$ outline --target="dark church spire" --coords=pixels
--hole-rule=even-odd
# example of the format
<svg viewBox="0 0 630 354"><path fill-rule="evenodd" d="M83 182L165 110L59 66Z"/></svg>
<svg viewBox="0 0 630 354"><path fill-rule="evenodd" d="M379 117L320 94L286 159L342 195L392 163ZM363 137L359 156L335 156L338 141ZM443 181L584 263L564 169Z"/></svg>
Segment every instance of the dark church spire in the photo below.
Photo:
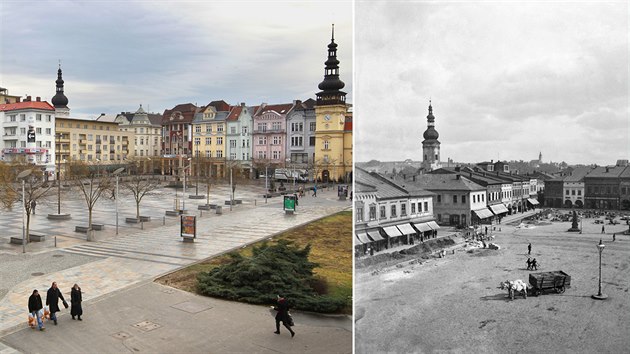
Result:
<svg viewBox="0 0 630 354"><path fill-rule="evenodd" d="M325 71L324 80L317 86L321 91L317 93L317 105L341 104L345 104L345 98L346 92L340 91L345 85L345 83L339 79L339 62L337 59L337 45L334 41L334 23L332 26L331 42L328 46L328 58L325 63Z"/></svg>
<svg viewBox="0 0 630 354"><path fill-rule="evenodd" d="M59 63L58 74L57 72L58 77L56 81L56 95L52 98L51 102L55 108L67 108L68 100L64 93L64 81L62 78L62 73L61 66Z"/></svg>
<svg viewBox="0 0 630 354"><path fill-rule="evenodd" d="M423 135L425 141L432 140L436 140L440 137L439 136L438 132L436 131L434 127L435 123L435 118L433 114L432 104L430 99L428 110L427 121L427 128Z"/></svg>

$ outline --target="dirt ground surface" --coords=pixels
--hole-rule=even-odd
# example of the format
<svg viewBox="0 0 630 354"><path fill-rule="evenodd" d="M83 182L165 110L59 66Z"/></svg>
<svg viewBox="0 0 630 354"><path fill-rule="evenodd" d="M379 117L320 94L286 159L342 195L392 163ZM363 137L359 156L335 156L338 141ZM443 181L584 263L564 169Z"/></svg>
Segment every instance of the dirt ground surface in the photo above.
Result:
<svg viewBox="0 0 630 354"><path fill-rule="evenodd" d="M601 225L593 223L594 219L583 219L583 234L565 232L572 226L570 222L542 223L525 228L514 225L502 225L493 242L500 246L501 250L475 249L470 254L461 237L455 238L458 243L455 254L448 253L445 258L434 258L419 264L404 263L403 267L379 268L375 266L355 270L355 353L393 352L398 353L503 353L513 351L524 353L556 352L561 353L630 353L630 296L629 291L630 236L619 234L628 227L624 225L606 225L606 234L601 234ZM540 263L540 272L561 270L571 276L571 286L562 294L547 291L540 296L517 297L511 302L506 292L498 288L500 281L521 279L528 283L530 271L526 270L527 244L532 242L532 256ZM591 299L591 295L598 293L599 254L596 246L601 238L606 246L602 254L602 293L609 296L605 301ZM617 233L615 242L611 241L613 232Z"/></svg>

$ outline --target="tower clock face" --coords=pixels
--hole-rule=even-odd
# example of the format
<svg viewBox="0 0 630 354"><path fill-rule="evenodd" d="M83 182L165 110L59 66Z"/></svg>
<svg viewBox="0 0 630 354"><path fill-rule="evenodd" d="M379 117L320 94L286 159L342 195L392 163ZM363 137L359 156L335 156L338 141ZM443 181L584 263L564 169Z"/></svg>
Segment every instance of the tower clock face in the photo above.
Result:
<svg viewBox="0 0 630 354"><path fill-rule="evenodd" d="M325 115L324 118L326 121L330 121L331 118L330 115Z"/></svg>

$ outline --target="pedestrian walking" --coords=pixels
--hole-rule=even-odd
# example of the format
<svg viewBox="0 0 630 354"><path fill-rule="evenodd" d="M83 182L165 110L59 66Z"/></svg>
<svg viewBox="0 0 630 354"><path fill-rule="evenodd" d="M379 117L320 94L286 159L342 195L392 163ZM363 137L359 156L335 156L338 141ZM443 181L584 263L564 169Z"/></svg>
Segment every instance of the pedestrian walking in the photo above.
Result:
<svg viewBox="0 0 630 354"><path fill-rule="evenodd" d="M63 296L60 290L59 290L56 282L53 282L51 288L49 288L47 292L46 305L49 306L50 316L50 320L51 318L56 326L57 322L56 312L60 312L58 301L60 298L65 308L69 307Z"/></svg>
<svg viewBox="0 0 630 354"><path fill-rule="evenodd" d="M42 317L44 312L42 311L43 307L41 298L37 290L35 289L30 297L29 296L28 305L29 313L36 319L38 326L39 330L41 331L45 330Z"/></svg>
<svg viewBox="0 0 630 354"><path fill-rule="evenodd" d="M298 206L298 196L295 192L294 195L295 205Z"/></svg>
<svg viewBox="0 0 630 354"><path fill-rule="evenodd" d="M374 248L370 247L369 250L371 256L375 255L374 254Z"/></svg>
<svg viewBox="0 0 630 354"><path fill-rule="evenodd" d="M531 253L531 247L532 249L531 243L529 243L527 249L528 247L528 255L532 254Z"/></svg>
<svg viewBox="0 0 630 354"><path fill-rule="evenodd" d="M601 233L604 234L605 232L605 227L606 226L602 225Z"/></svg>
<svg viewBox="0 0 630 354"><path fill-rule="evenodd" d="M485 230L485 235L489 234L488 233L488 228L486 225Z"/></svg>
<svg viewBox="0 0 630 354"><path fill-rule="evenodd" d="M82 295L81 288L75 283L71 290L71 314L73 321L76 315L79 321L82 321L81 316L83 314L82 307Z"/></svg>
<svg viewBox="0 0 630 354"><path fill-rule="evenodd" d="M37 204L35 200L31 201L31 206L32 214L35 215L35 211Z"/></svg>
<svg viewBox="0 0 630 354"><path fill-rule="evenodd" d="M316 197L317 195L317 185L314 185L313 190L313 192L312 197Z"/></svg>
<svg viewBox="0 0 630 354"><path fill-rule="evenodd" d="M616 235L617 234L613 233L613 243L616 239Z"/></svg>
<svg viewBox="0 0 630 354"><path fill-rule="evenodd" d="M537 262L535 258L534 258L531 264L531 270L537 270Z"/></svg>
<svg viewBox="0 0 630 354"><path fill-rule="evenodd" d="M532 262L530 258L528 256L527 263L527 270L531 270L531 264Z"/></svg>
<svg viewBox="0 0 630 354"><path fill-rule="evenodd" d="M291 325L291 319L289 313L289 306L287 301L282 295L278 295L277 300L277 306L273 308L278 312L275 317L276 325L276 329L275 334L280 334L280 322L282 322L285 328L287 328L291 334L291 338L295 336L295 332L291 328L290 323Z"/></svg>

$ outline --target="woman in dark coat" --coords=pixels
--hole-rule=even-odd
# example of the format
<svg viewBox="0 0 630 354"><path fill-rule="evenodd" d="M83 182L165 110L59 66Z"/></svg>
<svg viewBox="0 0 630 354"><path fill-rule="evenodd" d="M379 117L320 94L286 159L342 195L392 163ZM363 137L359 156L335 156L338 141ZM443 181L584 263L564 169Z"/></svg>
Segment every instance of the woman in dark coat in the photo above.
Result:
<svg viewBox="0 0 630 354"><path fill-rule="evenodd" d="M287 300L280 295L278 295L277 306L274 308L277 312L275 319L276 321L276 329L275 334L280 334L280 322L282 322L284 326L288 329L292 337L294 337L295 333L291 328L290 325L289 310L289 306Z"/></svg>
<svg viewBox="0 0 630 354"><path fill-rule="evenodd" d="M60 312L58 301L60 298L67 309L67 304L61 292L58 288L56 282L53 282L51 288L48 289L47 294L46 303L49 307L50 315L50 320L51 318L56 326L57 324L56 312Z"/></svg>
<svg viewBox="0 0 630 354"><path fill-rule="evenodd" d="M73 321L75 318L75 316L77 316L79 321L82 321L81 317L82 313L83 315L81 301L82 303L82 297L81 288L76 284L75 283L71 290L71 314Z"/></svg>
<svg viewBox="0 0 630 354"><path fill-rule="evenodd" d="M42 316L40 315L40 311L43 307L41 298L37 290L33 290L32 294L29 298L28 305L29 313L31 313L34 318L36 318L38 324L38 328L41 330L45 329L43 325Z"/></svg>

